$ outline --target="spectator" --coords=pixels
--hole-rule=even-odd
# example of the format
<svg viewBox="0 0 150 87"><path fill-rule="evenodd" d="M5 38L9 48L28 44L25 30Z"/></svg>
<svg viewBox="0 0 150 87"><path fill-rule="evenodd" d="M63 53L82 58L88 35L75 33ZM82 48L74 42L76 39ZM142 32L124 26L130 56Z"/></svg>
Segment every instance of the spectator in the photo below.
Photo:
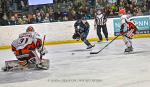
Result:
<svg viewBox="0 0 150 87"><path fill-rule="evenodd" d="M37 23L36 15L34 14L33 13L31 20L30 18L30 23L33 24Z"/></svg>
<svg viewBox="0 0 150 87"><path fill-rule="evenodd" d="M20 0L21 8L23 10L25 10L27 6L26 2L27 3L26 1L28 0Z"/></svg>
<svg viewBox="0 0 150 87"><path fill-rule="evenodd" d="M15 16L11 16L11 18L9 22L9 25L19 25L19 23L15 18Z"/></svg>
<svg viewBox="0 0 150 87"><path fill-rule="evenodd" d="M4 26L9 25L6 17L5 18L3 13L0 13L0 26Z"/></svg>
<svg viewBox="0 0 150 87"><path fill-rule="evenodd" d="M40 11L38 14L37 12L36 21L38 23L42 23L43 21L43 16L42 18Z"/></svg>
<svg viewBox="0 0 150 87"><path fill-rule="evenodd" d="M143 16L143 14L140 8L138 8L137 11L136 16Z"/></svg>
<svg viewBox="0 0 150 87"><path fill-rule="evenodd" d="M150 13L150 0L147 0L148 4L147 3L147 8L149 11L149 15Z"/></svg>
<svg viewBox="0 0 150 87"><path fill-rule="evenodd" d="M111 8L114 16L115 14L116 16L116 12L118 11L118 9L115 3L114 3Z"/></svg>
<svg viewBox="0 0 150 87"><path fill-rule="evenodd" d="M51 22L50 21L49 12L48 14L47 12L43 21L45 23Z"/></svg>
<svg viewBox="0 0 150 87"><path fill-rule="evenodd" d="M28 19L26 15L23 15L22 22L23 20L23 24L28 24Z"/></svg>
<svg viewBox="0 0 150 87"><path fill-rule="evenodd" d="M77 19L79 14L84 15L86 19L90 19L94 18L95 14L95 8L93 8L92 0L57 0L55 3L46 5L32 6L28 6L27 0L2 0L1 5L2 10L0 10L0 11L5 12L9 19L6 20L12 22L11 24L17 24L17 22L17 20L19 24L26 24L30 23L30 24L34 23L38 23L59 21L65 21L72 20L70 21ZM97 6L103 6L106 13L107 14L111 15L111 17L115 17L118 12L119 9L124 8L125 8L128 13L134 16L146 14L144 13L149 14L150 14L150 1L148 0L138 1L140 0L97 0L96 5ZM13 16L15 17L15 21L16 23L13 23L11 17ZM24 15L28 15L26 18L28 19L24 19L23 17ZM141 6L143 6L144 7L139 10L140 5ZM12 13L16 13L15 15ZM48 12L49 16L47 14ZM149 10L149 13L148 12Z"/></svg>
<svg viewBox="0 0 150 87"><path fill-rule="evenodd" d="M128 15L133 16L130 11L129 9L127 12Z"/></svg>
<svg viewBox="0 0 150 87"><path fill-rule="evenodd" d="M68 13L67 12L63 12L62 17L63 15L63 21L68 21Z"/></svg>
<svg viewBox="0 0 150 87"><path fill-rule="evenodd" d="M21 17L18 18L18 23L21 25L25 24L24 23Z"/></svg>

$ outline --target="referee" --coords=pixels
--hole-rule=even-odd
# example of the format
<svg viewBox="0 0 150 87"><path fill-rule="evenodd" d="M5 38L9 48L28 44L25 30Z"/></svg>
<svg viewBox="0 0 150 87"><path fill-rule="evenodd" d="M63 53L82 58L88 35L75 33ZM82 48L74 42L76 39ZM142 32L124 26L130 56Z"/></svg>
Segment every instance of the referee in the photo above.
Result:
<svg viewBox="0 0 150 87"><path fill-rule="evenodd" d="M102 30L104 35L107 41L108 41L108 33L106 25L107 17L107 15L103 13L102 12L99 8L95 17L94 27L97 31L97 33L99 40L98 42L102 42L103 38L102 39L101 28Z"/></svg>

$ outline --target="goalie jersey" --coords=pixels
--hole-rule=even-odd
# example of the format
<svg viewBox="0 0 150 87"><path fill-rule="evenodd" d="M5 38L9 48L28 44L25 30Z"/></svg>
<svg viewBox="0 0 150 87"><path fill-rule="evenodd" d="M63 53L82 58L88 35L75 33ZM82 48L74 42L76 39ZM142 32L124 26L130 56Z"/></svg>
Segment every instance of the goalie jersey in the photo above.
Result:
<svg viewBox="0 0 150 87"><path fill-rule="evenodd" d="M23 33L19 35L19 38L18 38L12 42L11 46L12 48L12 50L18 59L24 57L29 57L30 56L30 52L33 51L35 51L37 48L39 52L40 48L41 50L42 45L42 41L39 34L35 32L25 32L27 33Z"/></svg>

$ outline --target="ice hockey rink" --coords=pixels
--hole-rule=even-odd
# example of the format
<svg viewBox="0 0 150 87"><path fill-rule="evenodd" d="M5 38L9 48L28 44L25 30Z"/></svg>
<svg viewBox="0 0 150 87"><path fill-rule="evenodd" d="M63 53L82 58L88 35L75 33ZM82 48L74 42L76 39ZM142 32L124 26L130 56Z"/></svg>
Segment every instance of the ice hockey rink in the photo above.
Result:
<svg viewBox="0 0 150 87"><path fill-rule="evenodd" d="M47 50L50 52L43 57L46 58L50 59L50 69L48 70L33 71L11 72L6 72L0 71L0 87L150 87L150 38L143 38L141 39L134 39L133 42L134 52L131 54L124 54L124 50L125 48L124 44L122 40L117 40L112 43L108 47L98 54L90 55L90 51L96 51L106 45L108 42L97 43L95 47L91 50L85 50L86 46L83 43L69 44L50 46L46 46ZM7 60L11 59L15 59L15 56L13 54L10 50L1 50L0 53L0 67L4 67L4 61Z"/></svg>

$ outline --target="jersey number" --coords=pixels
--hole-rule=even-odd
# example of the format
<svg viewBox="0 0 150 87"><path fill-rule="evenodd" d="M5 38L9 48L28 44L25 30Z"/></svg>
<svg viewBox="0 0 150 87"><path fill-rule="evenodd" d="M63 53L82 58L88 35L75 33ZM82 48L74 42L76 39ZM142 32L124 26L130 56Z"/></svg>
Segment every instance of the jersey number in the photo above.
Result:
<svg viewBox="0 0 150 87"><path fill-rule="evenodd" d="M18 42L19 45L23 45L27 43L28 42L28 38L20 38Z"/></svg>

